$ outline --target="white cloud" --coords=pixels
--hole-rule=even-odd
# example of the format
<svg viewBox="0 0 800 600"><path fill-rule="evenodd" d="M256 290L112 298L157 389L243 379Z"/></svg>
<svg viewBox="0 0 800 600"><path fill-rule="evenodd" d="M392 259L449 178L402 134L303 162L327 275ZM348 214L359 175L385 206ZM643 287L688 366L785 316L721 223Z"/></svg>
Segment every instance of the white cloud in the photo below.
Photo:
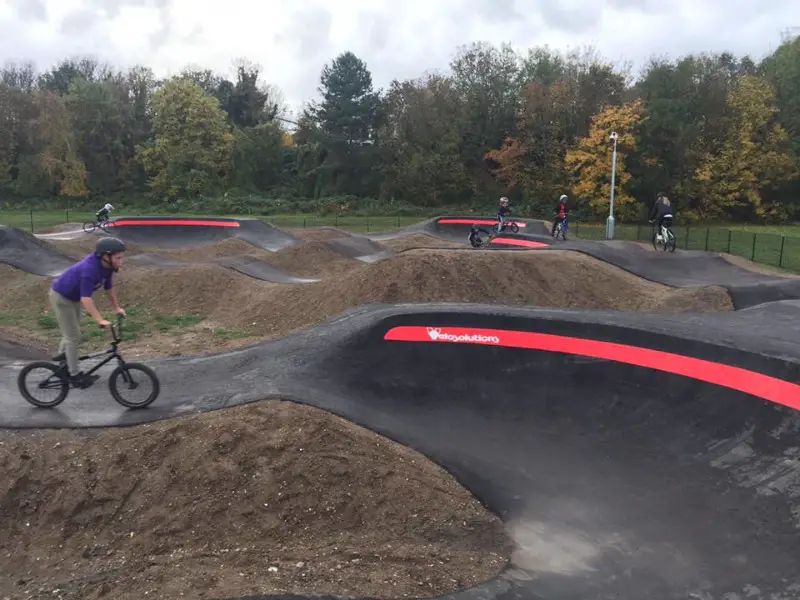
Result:
<svg viewBox="0 0 800 600"><path fill-rule="evenodd" d="M0 61L32 60L43 70L64 57L87 53L121 66L146 63L160 75L173 73L192 63L231 76L233 60L241 56L262 65L265 81L279 86L290 104L297 106L315 96L322 65L349 49L367 62L377 87L385 87L394 78L417 77L427 70L446 69L458 46L479 40L499 45L507 41L518 49L546 44L564 50L593 44L608 59L621 62L630 59L638 68L653 54L676 56L692 52L728 50L758 59L776 48L782 28L800 24L796 0L622 0L458 0L342 0L335 4L314 0L300 0L293 4L237 0L0 0Z"/></svg>

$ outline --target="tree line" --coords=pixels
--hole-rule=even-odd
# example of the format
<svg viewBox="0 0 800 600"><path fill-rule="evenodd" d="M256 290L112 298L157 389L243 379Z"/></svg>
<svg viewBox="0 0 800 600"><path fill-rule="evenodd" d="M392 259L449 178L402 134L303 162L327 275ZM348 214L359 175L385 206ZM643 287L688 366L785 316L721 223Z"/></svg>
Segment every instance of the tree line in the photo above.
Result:
<svg viewBox="0 0 800 600"><path fill-rule="evenodd" d="M234 81L198 68L159 80L147 66L119 70L90 58L68 59L40 74L31 63L7 64L0 72L0 201L40 203L113 200L168 209L276 212L306 211L391 213L464 209L492 211L501 195L509 196L516 214L547 217L562 192L572 197L572 209L586 219L602 218L608 212L612 159L610 132L618 132L615 212L622 221L642 219L659 192L676 200L681 220L784 221L800 218L800 37L786 41L760 62L726 53L652 59L637 78L590 50L563 53L541 46L522 53L480 42L459 48L446 72L426 72L416 79L392 81L387 90L375 90L367 63L348 51L324 66L319 79L319 97L306 105L296 122L289 120L279 89L264 82L258 66L239 60Z"/></svg>

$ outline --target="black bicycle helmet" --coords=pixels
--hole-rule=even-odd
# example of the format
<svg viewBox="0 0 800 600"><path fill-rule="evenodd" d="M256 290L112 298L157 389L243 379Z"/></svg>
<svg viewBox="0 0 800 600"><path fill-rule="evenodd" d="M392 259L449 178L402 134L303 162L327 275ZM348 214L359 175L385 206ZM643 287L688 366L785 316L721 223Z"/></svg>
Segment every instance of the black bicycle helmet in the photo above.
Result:
<svg viewBox="0 0 800 600"><path fill-rule="evenodd" d="M124 242L116 238L110 237L106 237L99 240L98 241L95 248L95 254L99 257L105 254L113 254L127 251L126 250L126 246Z"/></svg>

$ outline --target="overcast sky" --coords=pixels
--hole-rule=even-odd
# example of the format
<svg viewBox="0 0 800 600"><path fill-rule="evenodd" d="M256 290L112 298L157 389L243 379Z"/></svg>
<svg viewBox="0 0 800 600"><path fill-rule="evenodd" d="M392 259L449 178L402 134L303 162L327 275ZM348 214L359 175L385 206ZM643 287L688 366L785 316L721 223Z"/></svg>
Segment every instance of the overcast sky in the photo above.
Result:
<svg viewBox="0 0 800 600"><path fill-rule="evenodd" d="M321 68L340 52L350 50L366 61L377 87L385 87L394 78L416 77L431 69L446 69L458 46L483 40L497 45L506 42L519 49L546 44L563 50L593 44L609 61L631 60L637 68L653 54L677 56L691 52L727 50L759 59L779 45L782 29L800 25L800 0L343 0L324 2L320 0L71 0L0 0L0 62L32 59L40 71L67 56L90 54L122 67L140 63L152 67L158 76L173 73L192 63L231 76L233 58L243 57L262 65L264 81L278 85L292 108L315 97Z"/></svg>

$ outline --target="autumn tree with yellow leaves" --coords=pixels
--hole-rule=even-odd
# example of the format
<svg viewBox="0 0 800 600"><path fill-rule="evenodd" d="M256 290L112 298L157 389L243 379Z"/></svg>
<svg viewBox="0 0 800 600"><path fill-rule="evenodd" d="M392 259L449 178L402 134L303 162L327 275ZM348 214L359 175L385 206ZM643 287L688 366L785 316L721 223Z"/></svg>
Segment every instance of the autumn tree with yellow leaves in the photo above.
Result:
<svg viewBox="0 0 800 600"><path fill-rule="evenodd" d="M638 130L644 119L643 103L639 100L619 106L611 106L604 109L592 119L589 134L579 140L576 147L567 152L565 163L573 181L572 193L578 206L587 208L587 212L594 216L599 217L608 214L610 199L613 142L608 138L612 132L618 133L615 191L615 214L622 220L633 220L639 214L639 206L627 188L632 176L626 169L626 156L636 150Z"/></svg>
<svg viewBox="0 0 800 600"><path fill-rule="evenodd" d="M699 184L699 195L692 208L695 218L718 219L731 215L747 218L752 216L786 218L787 206L776 201L773 192L798 174L791 150L791 141L785 129L776 121L775 90L766 80L754 75L747 75L734 82L727 98L729 114L726 120L726 132L717 147L703 155L696 172L696 178Z"/></svg>

